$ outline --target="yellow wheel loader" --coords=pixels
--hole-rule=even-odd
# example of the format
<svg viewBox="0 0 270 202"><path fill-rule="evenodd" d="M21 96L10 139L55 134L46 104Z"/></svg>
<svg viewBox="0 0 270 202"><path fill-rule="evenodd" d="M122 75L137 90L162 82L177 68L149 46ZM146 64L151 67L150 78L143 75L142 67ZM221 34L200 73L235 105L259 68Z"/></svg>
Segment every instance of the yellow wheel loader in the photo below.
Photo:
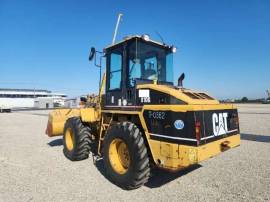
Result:
<svg viewBox="0 0 270 202"><path fill-rule="evenodd" d="M64 156L73 161L87 159L91 151L93 155L103 159L108 178L117 185L125 189L135 189L147 182L150 176L151 169L156 167L172 171L177 171L198 163L229 149L240 145L239 125L237 109L231 104L222 104L207 93L184 88L182 84L184 73L179 77L177 86L173 82L173 55L176 50L174 46L167 45L151 40L148 35L129 37L104 49L101 56L106 58L106 69L100 87L99 95L84 107L79 109L60 109L50 112L47 129L47 135L52 136L63 135ZM89 59L99 61L96 57L98 52L92 47Z"/></svg>

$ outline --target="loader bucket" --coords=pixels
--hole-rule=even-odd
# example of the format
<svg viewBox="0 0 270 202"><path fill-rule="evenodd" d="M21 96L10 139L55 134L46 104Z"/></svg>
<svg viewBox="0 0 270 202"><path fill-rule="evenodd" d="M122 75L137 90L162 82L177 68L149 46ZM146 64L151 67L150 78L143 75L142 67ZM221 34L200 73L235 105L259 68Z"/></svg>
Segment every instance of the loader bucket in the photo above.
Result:
<svg viewBox="0 0 270 202"><path fill-rule="evenodd" d="M49 137L58 136L62 135L64 130L64 126L67 119L72 117L79 116L80 116L80 109L58 109L53 111L49 114L49 116L47 126L46 133Z"/></svg>

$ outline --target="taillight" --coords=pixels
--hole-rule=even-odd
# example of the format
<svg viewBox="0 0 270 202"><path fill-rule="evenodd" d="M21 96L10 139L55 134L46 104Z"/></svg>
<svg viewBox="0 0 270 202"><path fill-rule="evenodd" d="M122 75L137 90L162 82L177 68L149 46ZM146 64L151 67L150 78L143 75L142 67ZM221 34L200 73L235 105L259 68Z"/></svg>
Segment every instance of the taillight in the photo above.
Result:
<svg viewBox="0 0 270 202"><path fill-rule="evenodd" d="M239 124L239 117L237 115L235 118L235 122L238 127Z"/></svg>
<svg viewBox="0 0 270 202"><path fill-rule="evenodd" d="M201 136L201 123L198 121L196 121L195 124L195 131L197 143L197 145L199 145Z"/></svg>
<svg viewBox="0 0 270 202"><path fill-rule="evenodd" d="M231 127L232 126L236 128L238 128L239 131L239 118L237 114L233 114L231 119L230 120Z"/></svg>

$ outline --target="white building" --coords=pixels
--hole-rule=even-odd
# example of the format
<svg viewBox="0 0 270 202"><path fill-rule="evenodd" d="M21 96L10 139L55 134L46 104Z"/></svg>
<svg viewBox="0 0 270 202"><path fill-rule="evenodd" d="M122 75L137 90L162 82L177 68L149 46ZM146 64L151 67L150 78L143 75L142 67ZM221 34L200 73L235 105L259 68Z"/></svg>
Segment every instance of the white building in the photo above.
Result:
<svg viewBox="0 0 270 202"><path fill-rule="evenodd" d="M0 108L4 109L21 108L31 108L35 107L40 108L50 108L55 107L64 106L64 102L66 97L66 95L61 93L51 93L53 92L47 90L33 89L1 89L0 87Z"/></svg>
<svg viewBox="0 0 270 202"><path fill-rule="evenodd" d="M39 98L35 98L34 103L34 107L37 108L52 108L56 105L54 105L54 101L52 97L37 97Z"/></svg>
<svg viewBox="0 0 270 202"><path fill-rule="evenodd" d="M66 108L79 108L80 106L80 97L75 97L77 98L66 99L64 105Z"/></svg>

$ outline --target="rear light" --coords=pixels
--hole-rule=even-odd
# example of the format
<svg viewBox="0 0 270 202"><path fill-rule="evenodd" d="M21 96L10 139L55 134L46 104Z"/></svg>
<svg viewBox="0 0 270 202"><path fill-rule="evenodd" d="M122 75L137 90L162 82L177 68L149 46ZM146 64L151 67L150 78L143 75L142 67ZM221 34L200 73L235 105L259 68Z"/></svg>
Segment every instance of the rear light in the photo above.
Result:
<svg viewBox="0 0 270 202"><path fill-rule="evenodd" d="M239 117L237 115L235 118L235 122L238 127L239 124Z"/></svg>
<svg viewBox="0 0 270 202"><path fill-rule="evenodd" d="M239 131L239 116L237 114L233 114L231 120L230 118L230 123L233 127L238 128Z"/></svg>
<svg viewBox="0 0 270 202"><path fill-rule="evenodd" d="M196 121L195 124L195 131L197 143L197 145L199 145L201 136L201 123L198 121Z"/></svg>
<svg viewBox="0 0 270 202"><path fill-rule="evenodd" d="M235 120L236 124L236 125L238 129L239 134L240 133L239 120L239 116L236 117L236 122Z"/></svg>

